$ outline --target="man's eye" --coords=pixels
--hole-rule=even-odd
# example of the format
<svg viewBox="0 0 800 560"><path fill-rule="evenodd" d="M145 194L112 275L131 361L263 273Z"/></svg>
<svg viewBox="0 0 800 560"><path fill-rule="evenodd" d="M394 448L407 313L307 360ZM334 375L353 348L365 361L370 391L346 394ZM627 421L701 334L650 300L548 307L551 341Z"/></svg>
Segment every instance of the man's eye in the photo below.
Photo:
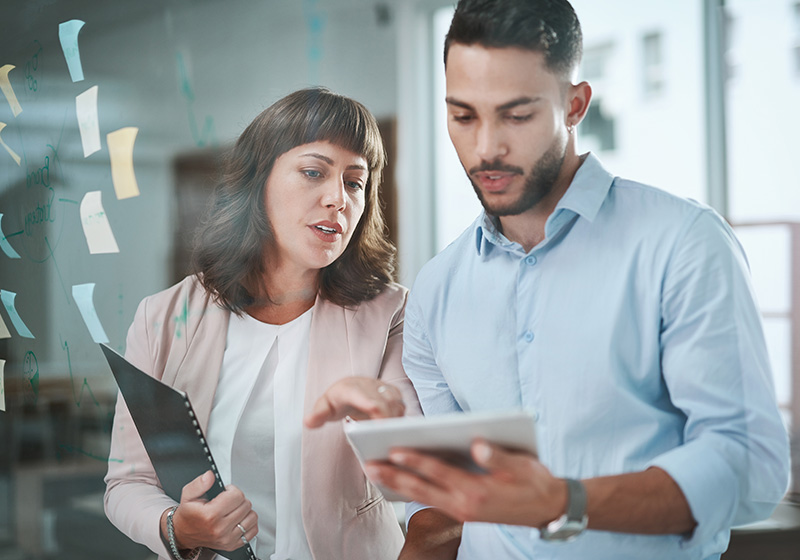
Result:
<svg viewBox="0 0 800 560"><path fill-rule="evenodd" d="M532 114L520 115L512 115L514 114L506 116L508 119L514 122L524 122L528 121L532 118Z"/></svg>
<svg viewBox="0 0 800 560"><path fill-rule="evenodd" d="M473 115L453 115L452 117L454 121L461 123L466 123L472 120L473 119Z"/></svg>

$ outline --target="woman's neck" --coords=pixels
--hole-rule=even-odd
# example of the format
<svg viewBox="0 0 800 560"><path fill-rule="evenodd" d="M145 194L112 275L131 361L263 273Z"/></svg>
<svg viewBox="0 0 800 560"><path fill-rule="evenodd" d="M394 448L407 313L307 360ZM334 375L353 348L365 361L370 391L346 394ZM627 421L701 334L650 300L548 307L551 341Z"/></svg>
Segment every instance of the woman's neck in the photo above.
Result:
<svg viewBox="0 0 800 560"><path fill-rule="evenodd" d="M295 275L279 270L273 270L265 273L262 283L269 297L269 301L259 301L246 309L247 313L256 319L266 323L280 325L290 322L304 313L314 305L319 285L319 270L314 274Z"/></svg>

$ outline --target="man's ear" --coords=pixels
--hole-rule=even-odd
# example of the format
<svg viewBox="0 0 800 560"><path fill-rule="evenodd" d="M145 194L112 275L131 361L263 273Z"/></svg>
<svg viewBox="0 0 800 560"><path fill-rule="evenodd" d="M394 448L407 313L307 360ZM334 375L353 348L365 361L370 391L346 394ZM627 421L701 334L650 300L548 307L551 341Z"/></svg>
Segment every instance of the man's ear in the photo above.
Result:
<svg viewBox="0 0 800 560"><path fill-rule="evenodd" d="M569 86L567 94L568 97L567 101L566 126L573 127L579 124L584 118L588 109L592 96L592 89L588 82L584 81L577 84Z"/></svg>

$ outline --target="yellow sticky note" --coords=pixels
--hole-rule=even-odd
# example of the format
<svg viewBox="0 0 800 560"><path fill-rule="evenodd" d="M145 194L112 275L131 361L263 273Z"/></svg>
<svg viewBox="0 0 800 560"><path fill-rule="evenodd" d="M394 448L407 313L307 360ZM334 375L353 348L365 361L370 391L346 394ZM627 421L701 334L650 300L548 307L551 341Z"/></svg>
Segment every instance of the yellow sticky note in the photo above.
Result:
<svg viewBox="0 0 800 560"><path fill-rule="evenodd" d="M22 109L13 90L7 74L16 67L9 64L0 67L0 88L5 96L12 110L14 117L21 113Z"/></svg>
<svg viewBox="0 0 800 560"><path fill-rule="evenodd" d="M11 337L11 334L2 318L2 316L0 316L0 339L9 338Z"/></svg>
<svg viewBox="0 0 800 560"><path fill-rule="evenodd" d="M0 143L7 151L15 161L19 167L21 160L20 156L15 153L0 137ZM0 133L7 126L6 123L0 122Z"/></svg>
<svg viewBox="0 0 800 560"><path fill-rule="evenodd" d="M6 412L5 394L4 387L4 372L5 360L0 359L0 411Z"/></svg>
<svg viewBox="0 0 800 560"><path fill-rule="evenodd" d="M107 141L111 163L112 179L117 198L122 199L138 196L140 194L133 169L133 148L138 131L137 127L126 127L107 134Z"/></svg>
<svg viewBox="0 0 800 560"><path fill-rule="evenodd" d="M91 254L118 253L119 249L102 203L102 191L90 191L85 194L80 204L80 212L81 222L88 246Z"/></svg>

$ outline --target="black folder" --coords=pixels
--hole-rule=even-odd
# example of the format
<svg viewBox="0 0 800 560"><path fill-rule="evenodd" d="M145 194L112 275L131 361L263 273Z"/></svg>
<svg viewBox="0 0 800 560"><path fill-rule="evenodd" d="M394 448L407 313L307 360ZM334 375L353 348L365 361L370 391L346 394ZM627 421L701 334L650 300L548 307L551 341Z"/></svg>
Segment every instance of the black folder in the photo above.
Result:
<svg viewBox="0 0 800 560"><path fill-rule="evenodd" d="M107 345L101 343L100 346L108 362L164 492L179 503L183 486L210 469L216 474L216 482L206 493L205 498L211 500L225 489L204 436L188 397L185 393L167 385L135 367ZM214 551L230 560L258 560L249 544L234 551Z"/></svg>

